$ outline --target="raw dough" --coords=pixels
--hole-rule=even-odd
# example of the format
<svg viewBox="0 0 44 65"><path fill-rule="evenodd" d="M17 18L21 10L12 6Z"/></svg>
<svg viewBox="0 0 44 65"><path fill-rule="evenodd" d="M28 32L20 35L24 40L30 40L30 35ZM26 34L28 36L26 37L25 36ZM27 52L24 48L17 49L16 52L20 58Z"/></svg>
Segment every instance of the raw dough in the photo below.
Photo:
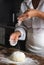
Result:
<svg viewBox="0 0 44 65"><path fill-rule="evenodd" d="M18 62L23 62L24 61L26 57L24 53L20 51L15 51L17 52L13 52L13 53L10 57L11 60Z"/></svg>

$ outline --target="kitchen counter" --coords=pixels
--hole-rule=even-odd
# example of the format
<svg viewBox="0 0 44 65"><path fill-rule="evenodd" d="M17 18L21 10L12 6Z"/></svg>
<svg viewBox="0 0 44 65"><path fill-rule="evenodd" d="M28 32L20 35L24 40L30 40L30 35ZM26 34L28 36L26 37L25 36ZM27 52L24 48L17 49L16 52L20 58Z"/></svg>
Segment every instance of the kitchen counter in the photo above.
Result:
<svg viewBox="0 0 44 65"><path fill-rule="evenodd" d="M23 51L26 55L28 57L38 61L39 63L39 65L44 65L44 58L31 53L28 53ZM8 55L6 56L8 56L13 52L19 49L12 48L8 48L8 49L4 47L0 46L0 54L2 54L2 56ZM14 64L7 64L0 62L0 65L16 65ZM20 51L21 51L21 50L20 49Z"/></svg>

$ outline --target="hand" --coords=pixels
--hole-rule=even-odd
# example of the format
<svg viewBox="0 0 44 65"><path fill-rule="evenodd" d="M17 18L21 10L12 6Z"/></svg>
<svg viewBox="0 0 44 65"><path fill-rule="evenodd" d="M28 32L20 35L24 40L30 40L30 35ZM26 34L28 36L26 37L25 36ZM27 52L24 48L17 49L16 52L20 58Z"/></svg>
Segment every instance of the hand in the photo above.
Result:
<svg viewBox="0 0 44 65"><path fill-rule="evenodd" d="M10 35L10 39L8 40L18 41L18 39L21 34L19 31L17 31L15 32Z"/></svg>
<svg viewBox="0 0 44 65"><path fill-rule="evenodd" d="M37 15L38 11L34 9L29 9L17 18L19 19L17 20L23 21L29 18L36 17L38 14Z"/></svg>

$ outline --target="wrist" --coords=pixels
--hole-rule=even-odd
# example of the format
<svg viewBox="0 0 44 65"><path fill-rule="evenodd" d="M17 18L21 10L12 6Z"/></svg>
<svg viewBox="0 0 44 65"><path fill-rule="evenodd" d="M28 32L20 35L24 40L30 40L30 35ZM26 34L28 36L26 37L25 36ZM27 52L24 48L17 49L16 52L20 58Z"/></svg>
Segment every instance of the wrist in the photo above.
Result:
<svg viewBox="0 0 44 65"><path fill-rule="evenodd" d="M41 17L41 11L38 11L37 9L37 14L36 12L37 17Z"/></svg>
<svg viewBox="0 0 44 65"><path fill-rule="evenodd" d="M21 35L20 31L15 31L19 38Z"/></svg>
<svg viewBox="0 0 44 65"><path fill-rule="evenodd" d="M38 17L39 15L39 11L37 10L35 10L35 17Z"/></svg>

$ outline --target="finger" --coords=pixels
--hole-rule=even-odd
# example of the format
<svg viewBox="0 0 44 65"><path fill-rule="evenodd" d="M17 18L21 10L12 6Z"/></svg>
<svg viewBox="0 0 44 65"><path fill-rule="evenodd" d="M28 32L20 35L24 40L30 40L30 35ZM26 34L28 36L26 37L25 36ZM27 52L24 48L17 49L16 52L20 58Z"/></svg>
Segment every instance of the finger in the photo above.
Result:
<svg viewBox="0 0 44 65"><path fill-rule="evenodd" d="M22 15L18 17L18 19L22 19L30 16L29 15L28 13L26 13L22 14Z"/></svg>
<svg viewBox="0 0 44 65"><path fill-rule="evenodd" d="M11 34L9 41L14 40L15 37L12 35Z"/></svg>
<svg viewBox="0 0 44 65"><path fill-rule="evenodd" d="M20 26L22 22L22 21L19 20L18 22L18 26Z"/></svg>
<svg viewBox="0 0 44 65"><path fill-rule="evenodd" d="M27 10L21 15L16 19L20 20L18 19L25 17L25 14L28 18L28 13L32 10L30 9Z"/></svg>
<svg viewBox="0 0 44 65"><path fill-rule="evenodd" d="M16 36L14 40L17 41L18 41L18 36Z"/></svg>
<svg viewBox="0 0 44 65"><path fill-rule="evenodd" d="M18 20L23 18L25 15L24 13L17 18Z"/></svg>

